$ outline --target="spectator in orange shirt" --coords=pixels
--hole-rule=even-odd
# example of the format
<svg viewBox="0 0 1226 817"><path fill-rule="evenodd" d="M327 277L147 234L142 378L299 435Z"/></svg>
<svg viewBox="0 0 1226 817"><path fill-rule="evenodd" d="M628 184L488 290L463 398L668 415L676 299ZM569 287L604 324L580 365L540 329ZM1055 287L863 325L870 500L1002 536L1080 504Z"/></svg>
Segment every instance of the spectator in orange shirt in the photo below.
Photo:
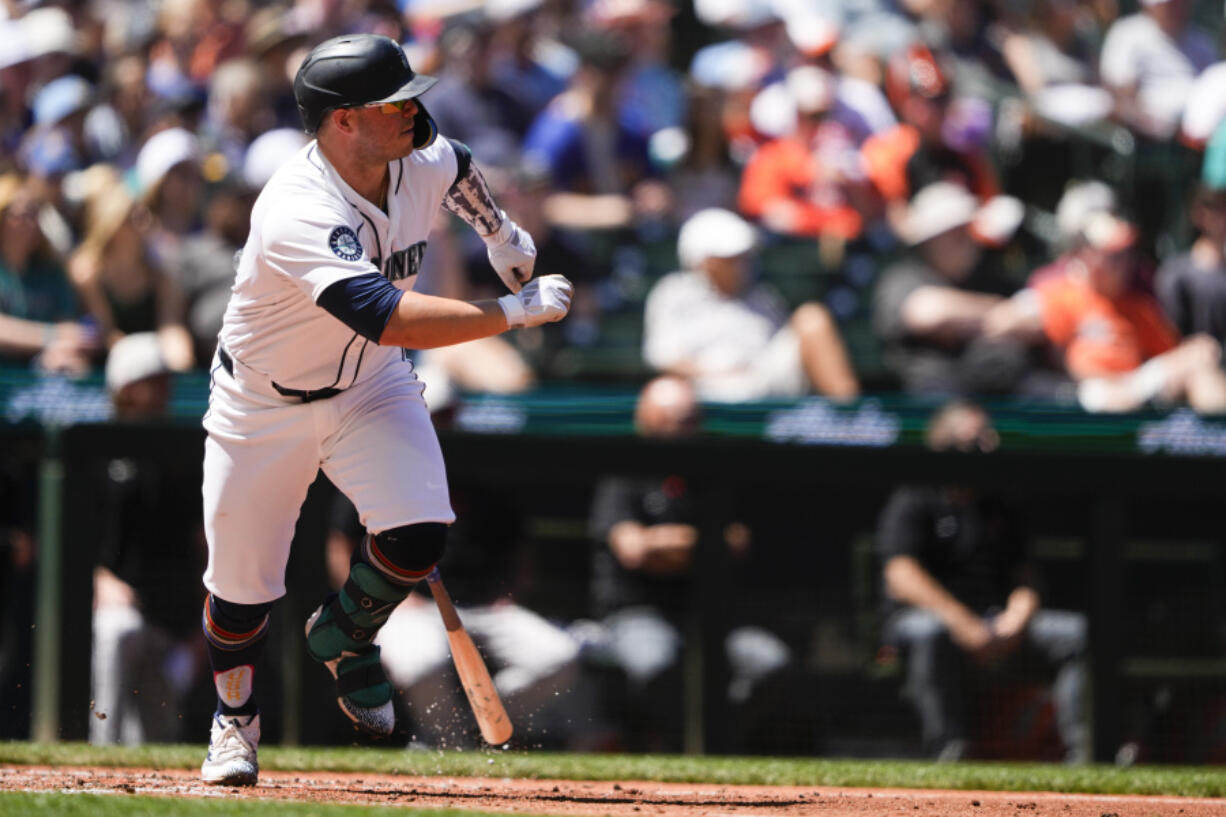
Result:
<svg viewBox="0 0 1226 817"><path fill-rule="evenodd" d="M1089 411L1134 411L1149 402L1166 403L1185 401L1198 411L1213 413L1226 410L1226 378L1220 366L1221 344L1206 335L1195 335L1183 341L1152 295L1134 287L1136 228L1108 212L1097 212L1086 218L1079 247L1072 252L1064 275L1047 277L1014 299L988 322L989 331L1018 335L1028 331L1044 339L1062 355L1065 370L1078 382L1078 401ZM1010 311L1014 322L1006 328Z"/></svg>
<svg viewBox="0 0 1226 817"><path fill-rule="evenodd" d="M739 207L746 216L756 219L773 232L801 236L831 236L847 241L858 237L862 228L862 218L853 202L865 199L866 181L861 173L853 135L845 126L828 116L835 101L835 80L828 72L815 66L802 66L789 71L785 84L796 106L796 126L791 134L767 143L756 151L745 168L739 196Z"/></svg>
<svg viewBox="0 0 1226 817"><path fill-rule="evenodd" d="M999 184L994 169L982 147L972 139L952 139L958 129L951 113L951 84L937 57L925 46L916 43L893 58L888 67L886 82L887 95L900 120L900 125L866 139L861 152L865 172L885 204L887 221L899 236L904 231L908 201L912 193L934 182L943 181L956 183L970 191L983 203L999 192Z"/></svg>

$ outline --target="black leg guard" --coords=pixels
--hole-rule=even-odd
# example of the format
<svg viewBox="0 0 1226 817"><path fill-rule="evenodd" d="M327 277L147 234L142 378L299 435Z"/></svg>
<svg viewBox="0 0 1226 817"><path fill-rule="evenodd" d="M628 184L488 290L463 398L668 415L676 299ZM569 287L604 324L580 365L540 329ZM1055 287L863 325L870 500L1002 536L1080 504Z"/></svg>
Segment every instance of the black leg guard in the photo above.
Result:
<svg viewBox="0 0 1226 817"><path fill-rule="evenodd" d="M422 579L441 558L445 550L447 525L440 523L420 523L391 529L365 538L360 548L355 549L353 560L367 562L392 582L411 585Z"/></svg>

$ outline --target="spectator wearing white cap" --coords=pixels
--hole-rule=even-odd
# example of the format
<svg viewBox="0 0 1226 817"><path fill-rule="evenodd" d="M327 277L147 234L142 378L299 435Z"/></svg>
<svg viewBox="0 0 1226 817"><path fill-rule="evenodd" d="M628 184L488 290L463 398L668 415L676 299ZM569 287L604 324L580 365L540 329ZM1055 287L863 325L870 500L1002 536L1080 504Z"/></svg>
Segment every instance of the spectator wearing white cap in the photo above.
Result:
<svg viewBox="0 0 1226 817"><path fill-rule="evenodd" d="M149 242L161 265L165 267L172 263L184 238L200 229L200 217L203 209L204 189L201 165L204 158L199 139L191 132L182 128L169 128L152 135L140 149L135 166L136 182L143 202L152 217Z"/></svg>
<svg viewBox="0 0 1226 817"><path fill-rule="evenodd" d="M144 332L125 336L112 347L107 356L105 368L105 382L114 410L115 418L119 420L148 419L164 416L169 404L171 370L167 365L156 333Z"/></svg>
<svg viewBox="0 0 1226 817"><path fill-rule="evenodd" d="M910 201L902 227L903 239L910 248L908 256L884 272L874 296L874 328L882 343L885 360L909 392L950 396L983 393L1008 393L1024 387L1033 369L1025 344L987 337L984 324L1014 288L984 263L985 255L974 231L981 205L973 194L953 182L935 182L921 189Z"/></svg>
<svg viewBox="0 0 1226 817"><path fill-rule="evenodd" d="M755 400L771 397L796 397L812 391L840 400L857 397L860 387L834 320L823 304L804 303L789 315L780 297L765 285L753 283L750 269L759 236L753 226L732 212L717 208L699 211L682 225L678 240L678 253L682 269L663 277L648 294L645 305L644 356L647 363L659 371L690 378L703 399L731 402Z"/></svg>
<svg viewBox="0 0 1226 817"><path fill-rule="evenodd" d="M43 86L33 98L32 111L33 125L25 135L17 158L29 172L39 177L51 180L51 187L57 182L62 174L82 167L98 157L89 155L84 134L85 115L92 103L94 94L92 86L84 79L75 75L66 75L55 79Z"/></svg>

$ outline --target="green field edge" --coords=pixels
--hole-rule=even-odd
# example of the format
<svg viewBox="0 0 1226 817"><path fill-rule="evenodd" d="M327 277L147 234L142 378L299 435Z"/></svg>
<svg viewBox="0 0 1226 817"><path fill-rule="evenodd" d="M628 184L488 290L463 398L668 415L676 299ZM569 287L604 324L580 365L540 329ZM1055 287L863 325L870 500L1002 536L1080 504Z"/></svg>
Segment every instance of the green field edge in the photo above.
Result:
<svg viewBox="0 0 1226 817"><path fill-rule="evenodd" d="M0 817L39 817L43 815L63 817L229 817L239 811L245 817L375 817L388 814L388 806L379 805L329 804L243 798L194 799L182 798L171 800L163 796L122 795L79 793L2 793L0 797ZM493 812L449 809L413 809L412 817L499 817ZM534 817L530 814L517 813L517 817Z"/></svg>
<svg viewBox="0 0 1226 817"><path fill-rule="evenodd" d="M942 764L914 761L708 756L565 754L528 751L429 751L360 747L268 747L260 747L260 766L266 770L476 777L585 780L636 780L668 782L892 788L939 788L1006 791L1043 791L1096 794L1130 794L1226 797L1226 767L1135 766L1122 768L1108 765L1066 766L1056 764L976 762ZM78 743L44 743L0 742L0 763L27 765L134 767L190 769L198 767L204 748L184 745L150 745L142 747L101 747Z"/></svg>

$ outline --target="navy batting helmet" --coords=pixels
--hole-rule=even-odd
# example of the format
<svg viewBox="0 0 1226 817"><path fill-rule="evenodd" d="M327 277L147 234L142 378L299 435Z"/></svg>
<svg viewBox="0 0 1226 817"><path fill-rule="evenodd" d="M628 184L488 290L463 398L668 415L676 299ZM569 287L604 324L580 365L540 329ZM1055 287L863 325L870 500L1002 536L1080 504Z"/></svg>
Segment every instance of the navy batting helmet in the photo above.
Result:
<svg viewBox="0 0 1226 817"><path fill-rule="evenodd" d="M299 68L294 81L294 93L306 133L315 133L327 112L334 109L414 99L438 82L436 77L414 73L401 46L390 37L368 34L333 37L313 48ZM436 124L419 101L419 111L414 124L416 148L429 146L437 134Z"/></svg>

